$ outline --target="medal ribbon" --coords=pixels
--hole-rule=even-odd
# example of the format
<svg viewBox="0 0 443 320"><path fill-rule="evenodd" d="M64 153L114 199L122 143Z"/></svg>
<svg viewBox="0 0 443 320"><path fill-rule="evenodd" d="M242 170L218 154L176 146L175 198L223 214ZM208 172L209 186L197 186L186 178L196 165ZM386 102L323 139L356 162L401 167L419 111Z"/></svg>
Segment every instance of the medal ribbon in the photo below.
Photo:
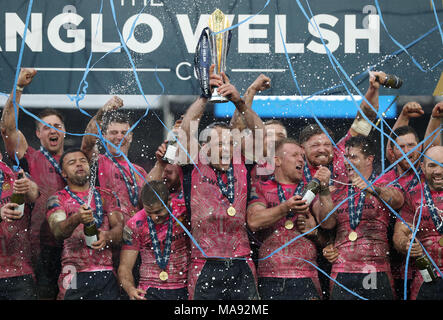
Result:
<svg viewBox="0 0 443 320"><path fill-rule="evenodd" d="M100 227L103 221L103 205L102 200L100 194L96 188L94 188L94 198L96 210L95 209L93 213L94 221L98 229ZM85 202L73 192L72 192L68 186L66 186L65 189L68 194L81 205L85 204Z"/></svg>
<svg viewBox="0 0 443 320"><path fill-rule="evenodd" d="M303 167L305 177L307 182L309 183L312 179L312 176L310 170L308 166L307 161L305 161L304 168ZM328 167L329 171L330 169L331 174L329 182L329 186L333 185L333 183L332 178L334 177L333 168L333 164L331 163Z"/></svg>
<svg viewBox="0 0 443 320"><path fill-rule="evenodd" d="M228 199L231 204L231 206L234 202L235 198L235 193L234 195L235 190L234 183L234 175L232 163L231 163L229 168L226 173L227 173L227 186L222 180L220 172L216 171L217 177L217 182L220 189L223 195Z"/></svg>
<svg viewBox="0 0 443 320"><path fill-rule="evenodd" d="M166 233L165 246L162 254L160 244L154 223L150 216L147 217L147 222L149 226L149 232L152 244L154 251L156 262L160 269L165 270L168 264L169 259L171 250L172 239L173 219L172 217L169 218L167 234Z"/></svg>
<svg viewBox="0 0 443 320"><path fill-rule="evenodd" d="M116 165L120 172L123 177L129 196L131 204L135 207L137 206L138 202L138 196L139 190L135 176L135 174L130 165L129 169L133 183L132 186L128 178L125 173L124 169L117 160L114 159L114 157L107 154L104 155L109 159Z"/></svg>
<svg viewBox="0 0 443 320"><path fill-rule="evenodd" d="M354 197L356 194L355 189L354 191L354 186L350 185L348 189L348 199L349 217L350 225L351 229L355 230L359 224L361 219L363 206L365 201L366 193L367 192L358 192L360 193L360 197L358 201L357 208L355 208L355 202ZM368 181L371 182L376 177L375 172L372 172L371 176L370 176Z"/></svg>
<svg viewBox="0 0 443 320"><path fill-rule="evenodd" d="M49 162L54 168L58 174L62 177L65 182L67 180L63 177L62 176L62 171L59 165L59 164L49 152L42 146L41 145L39 151L44 155Z"/></svg>
<svg viewBox="0 0 443 320"><path fill-rule="evenodd" d="M0 198L1 200L2 190L3 192L4 176L4 172L2 171L0 171Z"/></svg>
<svg viewBox="0 0 443 320"><path fill-rule="evenodd" d="M286 201L287 200L285 196L284 191L281 185L277 182L277 190L280 203L282 203ZM303 180L301 180L298 184L292 196L297 195L301 195L304 185ZM291 218L294 217L295 214L292 212L288 212L287 217L287 218Z"/></svg>
<svg viewBox="0 0 443 320"><path fill-rule="evenodd" d="M429 209L429 212L431 216L433 222L439 234L443 234L443 222L441 218L438 213L433 200L432 197L431 191L427 182L425 182L424 185L424 192L425 196L426 204Z"/></svg>

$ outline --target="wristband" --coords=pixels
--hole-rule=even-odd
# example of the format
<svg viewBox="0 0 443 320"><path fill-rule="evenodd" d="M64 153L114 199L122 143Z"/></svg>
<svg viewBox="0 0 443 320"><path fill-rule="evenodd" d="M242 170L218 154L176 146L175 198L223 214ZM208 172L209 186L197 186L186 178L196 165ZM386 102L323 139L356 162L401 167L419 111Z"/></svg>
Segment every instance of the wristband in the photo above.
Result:
<svg viewBox="0 0 443 320"><path fill-rule="evenodd" d="M17 85L16 88L17 91L23 92L24 87L21 87Z"/></svg>
<svg viewBox="0 0 443 320"><path fill-rule="evenodd" d="M200 96L202 98L208 99L211 98L211 95L207 95L203 93L201 93Z"/></svg>

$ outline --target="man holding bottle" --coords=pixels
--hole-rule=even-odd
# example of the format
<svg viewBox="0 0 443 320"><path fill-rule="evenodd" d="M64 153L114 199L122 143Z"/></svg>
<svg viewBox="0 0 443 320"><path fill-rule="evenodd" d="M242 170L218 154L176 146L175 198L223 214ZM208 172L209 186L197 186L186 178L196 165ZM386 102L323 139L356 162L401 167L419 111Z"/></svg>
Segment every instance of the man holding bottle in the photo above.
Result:
<svg viewBox="0 0 443 320"><path fill-rule="evenodd" d="M0 181L1 200L0 219L0 300L32 300L37 298L34 280L34 274L31 262L31 248L29 227L30 225L31 211L29 206L25 205L21 211L18 204L13 202L14 195L24 195L25 203L34 203L39 194L37 185L33 182L23 175L23 170L18 173L22 175L17 177L14 173L5 163L0 160L0 173L2 177Z"/></svg>
<svg viewBox="0 0 443 320"><path fill-rule="evenodd" d="M316 231L297 239L278 252L276 250L301 234L296 226L298 219L302 216L313 218L310 211L329 210L333 209L321 204L324 196L329 196L330 192L328 186L330 175L328 168L321 166L314 176L313 181L319 181L321 186L307 192L308 186L303 181L303 167L304 161L302 148L294 139L286 138L278 142L275 149L275 179L255 182L251 192L251 201L248 206L247 217L248 226L253 232L262 230L261 235L264 239L259 252L258 275L259 291L261 299L294 300L309 300L318 299L322 297L317 271L311 263L316 264L317 257L315 244L316 236ZM318 203L310 209L309 204L321 189ZM302 198L303 194L309 194Z"/></svg>
<svg viewBox="0 0 443 320"><path fill-rule="evenodd" d="M119 245L122 237L123 217L113 193L103 188L95 188L89 184L90 169L87 157L80 149L73 149L65 152L60 159L60 165L63 177L67 180L67 186L49 198L47 205L47 218L51 229L56 239L63 240L62 263L62 272L59 279L59 292L58 299L73 300L113 300L119 298L119 287L113 271L111 245ZM99 233L96 241L87 246L87 238L85 234L85 226L89 226L94 222Z"/></svg>
<svg viewBox="0 0 443 320"><path fill-rule="evenodd" d="M442 249L443 251L443 225L442 221L443 203L443 146L434 146L426 152L422 166L422 170L426 180L420 183L408 192L405 196L405 203L401 211L401 216L408 225L398 219L395 225L394 236L394 244L396 249L400 252L406 255L410 246L412 246L410 253L410 263L416 259L427 260L431 258L439 269L443 271ZM419 272L415 272L411 285L411 300L441 300L443 297L443 284L439 270L435 270L431 261L427 261L427 271L422 264L417 266ZM412 233L417 229L416 237L411 245Z"/></svg>
<svg viewBox="0 0 443 320"><path fill-rule="evenodd" d="M14 103L16 104L18 117L20 101L24 88L30 85L37 74L36 70L32 68L21 68L16 87L12 91L4 107L1 120L1 131L7 153L12 160L18 159L22 168L29 173L32 180L38 185L40 196L36 199L32 212L30 230L31 247L33 264L36 278L38 299L47 300L57 298L57 278L60 272L60 263L61 245L54 239L46 220L46 201L55 192L63 188L67 184L62 177L58 162L64 150L65 127L63 115L54 109L45 109L37 115L40 120L36 121L36 135L41 145L37 150L28 144L28 140L16 126L16 114L14 110Z"/></svg>
<svg viewBox="0 0 443 320"><path fill-rule="evenodd" d="M388 76L383 72L371 72L369 79L369 87L365 95L366 100L370 102L373 108L364 100L360 103L360 108L355 119L347 133L337 144L337 148L334 148L332 141L329 139L334 139L332 131L327 128L322 128L316 124L311 124L304 127L299 136L299 141L305 152L306 158L306 162L304 166L304 178L305 182L309 182L320 166L327 166L331 172L331 178L338 182L331 181L330 185L335 187L331 189L341 187L342 184L347 182L347 174L343 157L344 147L346 141L355 136L368 136L373 126L362 116L362 112L371 122L376 119L379 102L378 103L380 82L384 82Z"/></svg>
<svg viewBox="0 0 443 320"><path fill-rule="evenodd" d="M230 125L218 122L211 124L205 131L209 141L205 141L197 154L192 154L191 143L197 143L191 128L191 122L199 123L209 99L201 95L187 110L181 124L182 130L186 133L185 138L178 136L182 145L186 145L196 165L190 164L181 166L181 180L187 207L191 218L191 232L198 245L192 242L191 261L188 274L188 287L190 299L201 300L213 300L218 299L231 300L246 299L250 300L258 299L254 264L251 258L251 252L246 225L246 213L248 189L248 170L242 157L237 157L241 152L241 145L235 147ZM262 121L252 109L248 108L235 87L224 73L217 75L213 74L214 65L211 65L211 87L216 86L219 94L228 98L244 117L248 127L252 130L263 127Z"/></svg>
<svg viewBox="0 0 443 320"><path fill-rule="evenodd" d="M372 141L364 137L351 137L345 145L346 166L350 184L336 190L332 194L333 208L337 206L336 210L322 223L322 227L326 229L336 228L336 234L334 244L322 250L324 255L332 265L331 277L339 283L332 284L330 300L345 300L358 299L362 297L371 300L377 299L385 300L394 298L389 259L389 247L387 233L391 211L387 205L394 209L399 209L403 204L403 194L399 188L386 185L392 181L387 181L382 178L375 182L376 175L373 169L373 164L375 152ZM323 221L326 216L319 216L319 222ZM352 291L360 296L354 295L347 290Z"/></svg>

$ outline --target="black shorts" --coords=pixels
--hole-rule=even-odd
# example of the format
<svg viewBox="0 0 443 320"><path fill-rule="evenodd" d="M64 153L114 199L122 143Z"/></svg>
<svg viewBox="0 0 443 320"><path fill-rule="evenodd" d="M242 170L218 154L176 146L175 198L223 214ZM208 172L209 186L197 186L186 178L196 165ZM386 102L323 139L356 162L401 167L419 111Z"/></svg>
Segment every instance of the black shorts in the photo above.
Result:
<svg viewBox="0 0 443 320"><path fill-rule="evenodd" d="M153 287L146 289L146 293L145 298L148 300L187 300L188 298L188 292L187 288L172 289L168 289L152 288Z"/></svg>
<svg viewBox="0 0 443 320"><path fill-rule="evenodd" d="M64 296L64 300L119 300L120 294L119 286L116 277L112 271L97 271L95 272L78 272L76 278L75 283L71 282L72 290L71 288L67 290Z"/></svg>
<svg viewBox="0 0 443 320"><path fill-rule="evenodd" d="M226 259L224 260L207 260L203 268L195 286L194 296L193 300L258 300L258 292L254 276L249 265L245 260Z"/></svg>
<svg viewBox="0 0 443 320"><path fill-rule="evenodd" d="M0 300L36 300L37 297L36 292L35 283L34 279L32 275L24 275L26 276L21 276L5 278L0 278Z"/></svg>
<svg viewBox="0 0 443 320"><path fill-rule="evenodd" d="M263 277L258 279L258 287L260 298L263 300L320 300L321 297L312 279L310 278L283 278Z"/></svg>
<svg viewBox="0 0 443 320"><path fill-rule="evenodd" d="M417 295L416 300L443 300L443 281L439 276L436 281L431 283L428 283L424 282L421 286Z"/></svg>
<svg viewBox="0 0 443 320"><path fill-rule="evenodd" d="M38 299L49 300L55 300L57 296L58 292L58 280L61 270L61 257L62 247L48 246L42 246L41 251L34 269L35 274L36 278L36 286Z"/></svg>
<svg viewBox="0 0 443 320"><path fill-rule="evenodd" d="M384 272L377 272L372 274L366 273L338 273L337 277L335 280L343 286L362 297L371 300L393 300L395 296L388 274ZM336 283L332 283L332 291L330 296L330 300L360 300L360 298L345 289ZM370 276L372 279L368 280Z"/></svg>

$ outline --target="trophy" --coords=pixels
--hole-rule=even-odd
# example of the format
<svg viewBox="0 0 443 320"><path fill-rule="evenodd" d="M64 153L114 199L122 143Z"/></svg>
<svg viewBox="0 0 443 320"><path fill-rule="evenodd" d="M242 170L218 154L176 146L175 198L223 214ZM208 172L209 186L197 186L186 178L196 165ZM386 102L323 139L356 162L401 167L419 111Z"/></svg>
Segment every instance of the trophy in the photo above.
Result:
<svg viewBox="0 0 443 320"><path fill-rule="evenodd" d="M226 71L226 66L227 54L229 49L230 41L230 31L219 33L220 31L230 27L230 23L228 19L220 9L216 9L211 15L208 21L208 26L210 30L210 41L209 41L211 53L211 61L215 66L214 73L219 74ZM209 101L213 103L221 103L228 102L228 99L224 97L219 95L216 88L215 88Z"/></svg>
<svg viewBox="0 0 443 320"><path fill-rule="evenodd" d="M211 15L208 21L208 27L204 29L198 42L194 59L196 73L199 80L202 93L202 96L209 98L209 101L213 103L219 103L228 102L228 99L218 94L216 86L214 92L211 94L209 86L209 67L211 63L215 65L214 73L219 74L226 71L226 61L231 39L231 30L219 33L219 32L231 26L230 22L220 9L216 9Z"/></svg>

